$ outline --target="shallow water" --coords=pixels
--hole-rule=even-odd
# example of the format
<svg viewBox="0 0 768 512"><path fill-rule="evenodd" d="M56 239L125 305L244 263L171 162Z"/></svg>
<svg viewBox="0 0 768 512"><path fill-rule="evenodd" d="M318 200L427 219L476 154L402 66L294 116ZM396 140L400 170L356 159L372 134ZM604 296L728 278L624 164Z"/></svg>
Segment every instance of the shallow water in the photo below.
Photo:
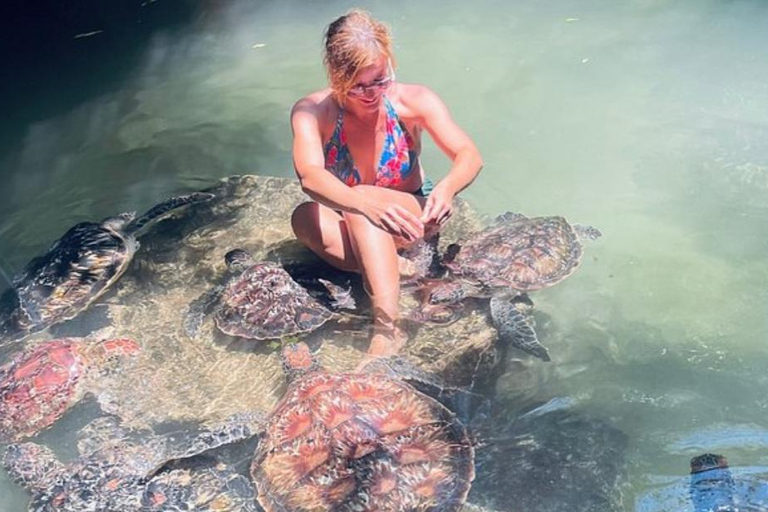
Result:
<svg viewBox="0 0 768 512"><path fill-rule="evenodd" d="M582 268L564 283L534 295L542 340L551 348L553 363L511 361L500 381L495 420L513 422L521 412L557 396L568 400L569 407L627 434L627 473L620 486L626 511L667 480L686 475L689 458L705 451L724 452L733 466L766 466L766 397L768 263L768 65L765 60L767 4L758 0L675 2L663 0L555 2L395 2L360 3L394 26L399 80L425 83L441 94L461 125L474 137L485 158L485 170L463 197L482 214L494 215L510 209L530 215L559 215L598 227L605 236L588 246ZM65 41L64 50L94 56L101 47L111 52L62 81L67 86L51 91L19 81L15 114L0 129L0 269L10 276L76 222L97 219L120 211L145 209L170 194L203 188L232 173L291 177L289 111L294 100L324 83L319 47L323 25L351 5L343 2L279 2L202 4L172 22L150 20L139 38L109 32ZM0 510L22 510L26 495L0 477ZM86 403L42 439L65 445L64 433L90 412ZM448 163L429 142L422 161L430 176L440 179ZM76 26L71 36L101 28Z"/></svg>

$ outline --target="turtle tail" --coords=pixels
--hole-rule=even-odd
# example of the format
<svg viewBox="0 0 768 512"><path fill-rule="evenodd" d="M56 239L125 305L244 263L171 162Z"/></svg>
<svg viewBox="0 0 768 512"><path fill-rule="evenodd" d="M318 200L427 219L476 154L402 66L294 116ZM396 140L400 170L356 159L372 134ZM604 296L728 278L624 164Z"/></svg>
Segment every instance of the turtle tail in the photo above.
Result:
<svg viewBox="0 0 768 512"><path fill-rule="evenodd" d="M211 200L216 196L209 193L196 192L191 194L172 197L156 205L139 217L128 224L126 228L126 232L133 235L137 235L141 231L146 229L151 224L166 217L170 213L182 207Z"/></svg>

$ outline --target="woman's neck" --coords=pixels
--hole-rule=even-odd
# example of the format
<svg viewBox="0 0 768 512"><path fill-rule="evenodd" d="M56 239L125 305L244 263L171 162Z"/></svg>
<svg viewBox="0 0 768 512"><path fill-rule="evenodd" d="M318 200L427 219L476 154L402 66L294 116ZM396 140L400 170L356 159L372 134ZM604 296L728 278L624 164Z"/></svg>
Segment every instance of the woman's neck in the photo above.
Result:
<svg viewBox="0 0 768 512"><path fill-rule="evenodd" d="M382 108L383 98L375 110L368 110L361 108L355 108L355 106L346 106L345 111L349 117L351 117L354 123L367 128L374 129L377 125Z"/></svg>

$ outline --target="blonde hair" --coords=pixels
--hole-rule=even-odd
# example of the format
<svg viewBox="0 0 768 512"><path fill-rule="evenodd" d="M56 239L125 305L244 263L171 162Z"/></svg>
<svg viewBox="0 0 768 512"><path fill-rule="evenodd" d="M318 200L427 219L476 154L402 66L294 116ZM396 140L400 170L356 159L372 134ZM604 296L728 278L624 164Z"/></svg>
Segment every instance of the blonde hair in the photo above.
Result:
<svg viewBox="0 0 768 512"><path fill-rule="evenodd" d="M394 70L395 62L392 47L392 40L390 31L387 25L375 19L367 12L354 8L328 25L325 34L324 62L333 94L339 103L343 104L347 94L353 85L360 70L377 62L382 56L388 58Z"/></svg>

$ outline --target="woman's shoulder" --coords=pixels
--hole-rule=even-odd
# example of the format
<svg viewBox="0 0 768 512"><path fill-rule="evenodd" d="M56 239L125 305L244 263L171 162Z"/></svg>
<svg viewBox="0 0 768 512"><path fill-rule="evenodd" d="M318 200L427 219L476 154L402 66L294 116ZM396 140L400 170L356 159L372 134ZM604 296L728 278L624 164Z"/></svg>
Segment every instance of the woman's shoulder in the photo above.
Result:
<svg viewBox="0 0 768 512"><path fill-rule="evenodd" d="M442 101L436 92L424 85L403 83L398 82L394 99L399 106L398 111L402 111L403 115L407 117L419 118L422 117L438 105L442 104Z"/></svg>
<svg viewBox="0 0 768 512"><path fill-rule="evenodd" d="M308 114L316 119L321 124L325 123L328 119L335 118L338 112L338 107L329 88L327 88L309 94L298 100L294 105L291 111L291 117L295 117L298 114Z"/></svg>

